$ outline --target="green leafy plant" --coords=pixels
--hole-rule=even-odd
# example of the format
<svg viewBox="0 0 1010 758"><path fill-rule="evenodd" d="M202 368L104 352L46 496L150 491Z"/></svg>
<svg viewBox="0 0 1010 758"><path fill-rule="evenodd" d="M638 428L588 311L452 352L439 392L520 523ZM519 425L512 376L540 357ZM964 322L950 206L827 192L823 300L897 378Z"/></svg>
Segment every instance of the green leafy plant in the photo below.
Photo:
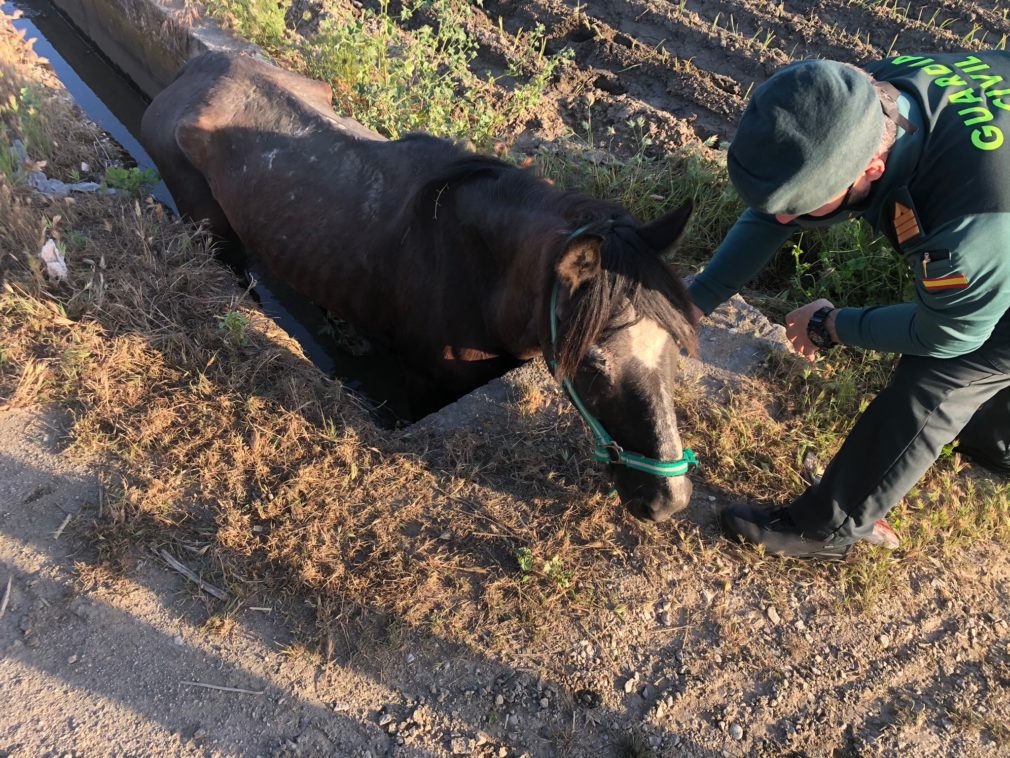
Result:
<svg viewBox="0 0 1010 758"><path fill-rule="evenodd" d="M0 175L10 178L16 174L18 169L17 161L8 137L6 128L0 123Z"/></svg>
<svg viewBox="0 0 1010 758"><path fill-rule="evenodd" d="M136 167L129 167L111 166L106 170L105 183L108 187L118 189L135 196L142 196L148 193L158 182L160 178L156 170Z"/></svg>
<svg viewBox="0 0 1010 758"><path fill-rule="evenodd" d="M47 122L40 107L42 98L35 86L21 86L16 94L11 93L5 103L0 103L0 129L4 134L4 138L0 143L6 142L8 147L5 151L8 155L0 159L0 170L9 175L17 168L14 157L9 154L9 146L18 138L22 141L29 155L36 159L49 160L53 159L53 148L52 141L48 134Z"/></svg>
<svg viewBox="0 0 1010 758"><path fill-rule="evenodd" d="M219 318L219 326L224 331L226 340L233 345L239 347L248 347L248 341L247 333L248 323L248 318L243 314L236 311L230 311L224 316Z"/></svg>
<svg viewBox="0 0 1010 758"><path fill-rule="evenodd" d="M881 304L901 302L910 298L913 281L909 268L901 264L886 239L874 233L866 224L854 220L801 236L791 249L795 270L787 295L794 302L807 302L818 297L825 297L840 304Z"/></svg>
<svg viewBox="0 0 1010 758"><path fill-rule="evenodd" d="M533 554L531 549L527 547L523 547L516 551L515 556L520 571L524 574L528 574L532 572L533 568Z"/></svg>
<svg viewBox="0 0 1010 758"><path fill-rule="evenodd" d="M470 70L479 53L479 44L465 32L474 13L473 5L459 0L419 0L405 2L396 13L391 10L389 0L380 0L377 9L368 8L324 18L312 35L304 37L283 26L289 1L278 3L232 0L210 0L208 10L306 75L332 84L337 110L392 138L418 130L488 146L509 126L527 119L541 101L547 81L573 56L569 49L555 55L546 54L546 32L542 25L507 36L511 55L505 76L510 86L498 88L499 79L489 76L483 79Z"/></svg>
<svg viewBox="0 0 1010 758"><path fill-rule="evenodd" d="M560 589L568 589L572 586L573 580L573 572L565 568L559 555L556 555L544 563L544 574L556 584Z"/></svg>
<svg viewBox="0 0 1010 758"><path fill-rule="evenodd" d="M287 42L289 35L286 26L286 15L291 5L291 0L205 0L205 8L242 36L252 40L274 53L279 52Z"/></svg>

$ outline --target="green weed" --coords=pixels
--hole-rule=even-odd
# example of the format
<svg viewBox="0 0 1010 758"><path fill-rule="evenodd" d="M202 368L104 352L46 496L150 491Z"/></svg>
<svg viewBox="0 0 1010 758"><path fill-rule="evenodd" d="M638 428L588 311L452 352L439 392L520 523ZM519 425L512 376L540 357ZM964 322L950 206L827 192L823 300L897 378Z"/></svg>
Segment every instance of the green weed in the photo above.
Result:
<svg viewBox="0 0 1010 758"><path fill-rule="evenodd" d="M542 25L507 38L513 55L506 76L513 84L505 89L495 77L479 78L471 70L480 48L464 29L474 12L472 4L452 0L426 0L404 3L398 13L391 12L388 0L380 2L378 10L365 9L355 14L325 19L310 37L300 37L290 30L280 33L287 1L273 13L237 0L212 0L208 7L216 16L227 19L242 33L307 75L333 85L337 110L394 139L416 129L489 147L507 128L528 118L542 100L545 84L571 56L569 51L550 57L545 52L545 31ZM239 6L249 6L239 14Z"/></svg>
<svg viewBox="0 0 1010 758"><path fill-rule="evenodd" d="M0 175L10 180L17 174L19 169L18 162L8 138L6 127L0 124Z"/></svg>
<svg viewBox="0 0 1010 758"><path fill-rule="evenodd" d="M790 247L795 268L787 297L793 302L808 302L819 297L825 297L839 304L875 304L900 302L910 299L914 280L907 265L902 264L886 239L873 233L867 224L854 220L801 236Z"/></svg>
<svg viewBox="0 0 1010 758"><path fill-rule="evenodd" d="M533 554L531 549L527 547L523 547L516 551L515 556L520 571L525 575L531 573L533 569Z"/></svg>
<svg viewBox="0 0 1010 758"><path fill-rule="evenodd" d="M8 145L13 144L14 139L21 139L30 157L36 160L53 160L53 142L49 133L46 120L40 107L42 98L36 85L20 87L17 94L11 93L5 103L0 104L0 131L4 131L4 140ZM11 175L18 167L13 163L15 159L9 154L9 149L3 152L8 153L0 167L5 174Z"/></svg>
<svg viewBox="0 0 1010 758"><path fill-rule="evenodd" d="M142 196L150 192L160 179L158 173L153 169L145 169L138 167L131 167L111 166L106 170L105 183L108 187L118 189L134 196Z"/></svg>
<svg viewBox="0 0 1010 758"><path fill-rule="evenodd" d="M83 347L72 347L63 351L60 360L61 369L68 385L74 383L80 378L82 371L86 370L89 362L92 356L91 351Z"/></svg>
<svg viewBox="0 0 1010 758"><path fill-rule="evenodd" d="M289 35L285 20L286 14L291 5L291 0L205 0L205 10L223 21L242 36L255 42L274 54L280 52L288 40Z"/></svg>
<svg viewBox="0 0 1010 758"><path fill-rule="evenodd" d="M230 311L224 316L219 318L219 326L224 332L226 341L234 346L243 348L248 346L248 339L247 335L248 321L247 317L242 313L235 311Z"/></svg>
<svg viewBox="0 0 1010 758"><path fill-rule="evenodd" d="M549 560L545 562L543 570L546 577L553 581L560 589L568 589L572 586L574 573L564 567L562 559L559 555L555 555Z"/></svg>

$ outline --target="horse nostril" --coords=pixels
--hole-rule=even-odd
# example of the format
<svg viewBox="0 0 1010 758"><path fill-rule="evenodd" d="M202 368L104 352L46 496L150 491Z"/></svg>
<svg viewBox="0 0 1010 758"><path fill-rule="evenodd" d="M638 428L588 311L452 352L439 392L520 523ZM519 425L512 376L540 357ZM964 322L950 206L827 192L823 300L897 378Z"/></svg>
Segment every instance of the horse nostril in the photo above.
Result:
<svg viewBox="0 0 1010 758"><path fill-rule="evenodd" d="M693 489L692 483L687 478L679 478L671 482L671 487L659 494L650 497L632 496L626 497L622 495L622 500L632 515L639 519L660 523L665 521L675 514L685 509L689 505Z"/></svg>
<svg viewBox="0 0 1010 758"><path fill-rule="evenodd" d="M645 500L636 498L625 502L627 508L634 517L642 520L660 523L667 520L682 507L675 506L671 501L659 499Z"/></svg>

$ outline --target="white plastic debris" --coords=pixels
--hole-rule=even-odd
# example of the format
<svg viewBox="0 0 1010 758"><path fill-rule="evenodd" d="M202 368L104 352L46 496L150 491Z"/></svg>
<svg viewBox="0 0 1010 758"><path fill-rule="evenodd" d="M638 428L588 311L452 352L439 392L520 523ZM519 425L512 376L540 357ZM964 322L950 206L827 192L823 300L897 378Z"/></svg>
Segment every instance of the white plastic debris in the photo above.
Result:
<svg viewBox="0 0 1010 758"><path fill-rule="evenodd" d="M64 281L68 276L68 269L65 262L63 253L52 238L49 238L40 250L39 255L40 260L45 264L45 270L47 278L52 282L57 283Z"/></svg>
<svg viewBox="0 0 1010 758"><path fill-rule="evenodd" d="M94 192L100 189L100 185L93 182L80 182L69 184L57 179L49 178L41 171L30 172L27 178L27 184L41 194L53 197L64 197L73 192Z"/></svg>
<svg viewBox="0 0 1010 758"><path fill-rule="evenodd" d="M94 192L101 189L101 185L95 182L83 182L67 183L57 179L50 178L40 169L45 166L45 162L34 162L30 160L24 144L19 140L15 140L11 148L11 152L27 175L26 180L27 184L36 191L49 197L64 197L73 192ZM114 190L109 189L107 193L112 194Z"/></svg>
<svg viewBox="0 0 1010 758"><path fill-rule="evenodd" d="M41 170L28 173L27 184L41 194L53 197L64 197L73 192L94 192L100 189L100 185L93 182L80 182L69 184L57 179L48 178Z"/></svg>

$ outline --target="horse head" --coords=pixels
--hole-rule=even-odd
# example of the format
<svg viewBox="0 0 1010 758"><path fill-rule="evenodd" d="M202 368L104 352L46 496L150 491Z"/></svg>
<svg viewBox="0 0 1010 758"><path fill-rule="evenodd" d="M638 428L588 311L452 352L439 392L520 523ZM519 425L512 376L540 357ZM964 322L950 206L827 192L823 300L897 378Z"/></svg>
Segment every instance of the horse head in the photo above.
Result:
<svg viewBox="0 0 1010 758"><path fill-rule="evenodd" d="M678 244L693 208L690 203L644 227L625 216L588 222L568 233L555 260L545 329L551 341L546 352L558 377L597 440L596 458L609 463L620 498L635 517L660 522L687 506L693 487L685 475L694 455L683 447L676 420L673 391L677 376L677 358L682 348L694 354L696 339L688 292L661 258Z"/></svg>

